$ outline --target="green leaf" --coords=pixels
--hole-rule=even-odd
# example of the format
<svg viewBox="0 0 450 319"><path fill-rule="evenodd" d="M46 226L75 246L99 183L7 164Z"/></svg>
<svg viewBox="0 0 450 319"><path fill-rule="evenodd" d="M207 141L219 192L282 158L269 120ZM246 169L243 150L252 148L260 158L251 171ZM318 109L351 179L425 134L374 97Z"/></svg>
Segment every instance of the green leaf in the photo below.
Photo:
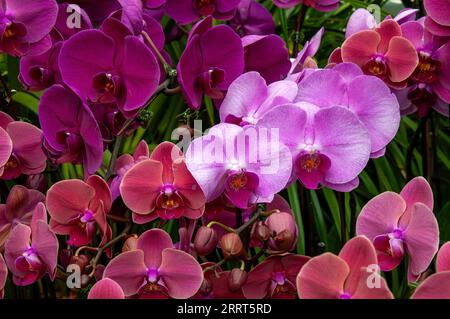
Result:
<svg viewBox="0 0 450 319"><path fill-rule="evenodd" d="M322 209L317 195L315 190L310 190L311 200L312 200L314 217L315 223L320 240L325 243L325 247L328 247L328 238L327 229Z"/></svg>
<svg viewBox="0 0 450 319"><path fill-rule="evenodd" d="M287 189L290 205L294 213L295 218L299 229L299 237L297 243L297 253L302 255L305 254L305 246L304 229L303 222L301 214L300 205L298 194L298 189L297 182L293 182Z"/></svg>
<svg viewBox="0 0 450 319"><path fill-rule="evenodd" d="M12 102L30 110L33 113L37 115L38 113L39 98L36 96L30 93L21 91L17 91L12 97Z"/></svg>
<svg viewBox="0 0 450 319"><path fill-rule="evenodd" d="M335 224L336 230L340 238L342 237L341 232L341 223L339 210L339 206L335 193L331 190L323 187L322 192L326 200L328 207L330 210L333 219Z"/></svg>

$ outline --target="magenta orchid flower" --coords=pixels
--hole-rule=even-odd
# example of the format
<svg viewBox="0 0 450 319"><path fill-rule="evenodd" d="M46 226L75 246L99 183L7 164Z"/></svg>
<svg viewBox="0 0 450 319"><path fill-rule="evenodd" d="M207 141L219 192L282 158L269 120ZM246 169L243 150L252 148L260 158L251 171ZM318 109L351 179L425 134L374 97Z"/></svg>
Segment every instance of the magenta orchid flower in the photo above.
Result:
<svg viewBox="0 0 450 319"><path fill-rule="evenodd" d="M0 176L3 174L4 168L7 163L8 163L11 156L12 152L13 145L10 137L7 131L6 131L0 126Z"/></svg>
<svg viewBox="0 0 450 319"><path fill-rule="evenodd" d="M275 24L272 15L268 9L263 5L259 3L255 0L240 0L235 16L229 22L230 26L241 36L252 35L266 35L275 33Z"/></svg>
<svg viewBox="0 0 450 319"><path fill-rule="evenodd" d="M89 16L92 21L97 23L101 22L114 12L121 8L121 4L119 0L71 0L70 3L80 6Z"/></svg>
<svg viewBox="0 0 450 319"><path fill-rule="evenodd" d="M224 95L222 91L226 91L231 83L244 71L244 50L240 37L229 27L225 25L219 25L212 28L212 18L209 16L196 24L190 32L187 45L180 59L177 69L178 80L187 104L194 109L198 109L202 103L202 94L214 99L221 99Z"/></svg>
<svg viewBox="0 0 450 319"><path fill-rule="evenodd" d="M248 277L246 282L242 288L243 293L246 298L251 299L276 298L274 299L295 299L297 291L296 286L296 281L297 275L302 268L308 261L311 257L289 254L281 256L273 256L268 258L254 268L248 273Z"/></svg>
<svg viewBox="0 0 450 319"><path fill-rule="evenodd" d="M111 210L111 193L109 188L105 181L97 175L93 175L88 178L86 182L79 180L64 180L56 183L48 190L46 202L49 214L51 218L50 223L51 230L57 234L64 235L69 235L68 244L77 247L89 244L92 240L98 228L102 236L100 247L111 239L112 234L111 229L106 220L106 214Z"/></svg>
<svg viewBox="0 0 450 319"><path fill-rule="evenodd" d="M375 249L370 241L365 236L357 236L346 243L339 254L325 253L311 259L303 266L298 275L296 281L299 299L393 299L393 296L389 289L385 280L376 270L377 262L377 257ZM371 278L379 282L379 286L375 285L372 287L368 284Z"/></svg>
<svg viewBox="0 0 450 319"><path fill-rule="evenodd" d="M20 223L13 229L5 246L5 259L7 264L13 275L13 283L19 286L25 286L33 283L40 279L48 272L51 280L55 279L59 244L56 236L50 229L47 223L47 213L44 203L38 203L34 210L30 227Z"/></svg>
<svg viewBox="0 0 450 319"><path fill-rule="evenodd" d="M392 192L385 192L373 198L363 207L358 217L356 225L356 234L367 236L373 243L377 251L380 268L384 271L390 271L399 265L405 255L409 255L408 276L408 281L414 281L427 269L438 249L439 239L439 231L437 221L432 211L433 207L433 193L428 183L423 177L416 177L407 184L399 194Z"/></svg>
<svg viewBox="0 0 450 319"><path fill-rule="evenodd" d="M83 30L91 29L93 26L89 17L85 10L79 6L78 8L68 3L64 2L58 5L58 14L57 18L56 23L51 34L54 41L63 41L68 39L75 34ZM67 21L71 21L74 12L79 13L80 23L79 27L74 27Z"/></svg>
<svg viewBox="0 0 450 319"><path fill-rule="evenodd" d="M14 56L35 55L40 54L48 50L52 45L51 39L49 34L56 22L58 11L58 7L55 0L4 0L0 6L0 31L1 37L0 46L0 50Z"/></svg>
<svg viewBox="0 0 450 319"><path fill-rule="evenodd" d="M167 14L178 23L183 25L195 22L203 16L208 16L210 15L219 20L229 20L235 15L236 9L240 1L241 0L166 0L165 9Z"/></svg>
<svg viewBox="0 0 450 319"><path fill-rule="evenodd" d="M440 36L450 36L450 19L447 14L450 9L450 4L445 0L424 0L424 6L426 11L428 15L425 19L425 25L426 29L435 35Z"/></svg>
<svg viewBox="0 0 450 319"><path fill-rule="evenodd" d="M256 124L270 110L279 105L292 102L297 95L298 89L296 83L289 81L279 81L268 85L265 79L258 73L253 71L245 73L238 77L229 87L227 93L220 107L220 116L221 122L231 123L243 126Z"/></svg>
<svg viewBox="0 0 450 319"><path fill-rule="evenodd" d="M61 85L56 84L50 88L42 95L39 106L38 113L41 126L45 137L44 144L48 157L58 164L70 162L73 163L83 163L86 176L95 173L101 165L103 157L103 143L101 131L94 116L87 105L80 100L79 97Z"/></svg>
<svg viewBox="0 0 450 319"><path fill-rule="evenodd" d="M62 81L59 69L58 62L59 53L63 42L55 43L52 48L40 55L32 56L26 56L20 59L20 70L19 79L25 88L32 91L40 91L50 87L54 84Z"/></svg>
<svg viewBox="0 0 450 319"><path fill-rule="evenodd" d="M406 85L406 80L412 75L418 64L419 60L415 49L411 42L402 36L402 31L400 25L393 19L384 20L375 30L365 30L357 32L350 36L343 44L341 50L342 60L345 62L352 62L361 67L365 74L376 76L380 78L393 88L404 88Z"/></svg>
<svg viewBox="0 0 450 319"><path fill-rule="evenodd" d="M309 102L321 108L331 107L338 105L347 108L355 114L364 125L370 135L371 157L374 158L384 155L386 147L396 135L400 124L400 119L399 104L394 94L392 94L388 86L376 77L364 75L362 71L354 64L348 63L342 63L331 69L317 70L308 76L304 77L299 85L298 94L294 102Z"/></svg>
<svg viewBox="0 0 450 319"><path fill-rule="evenodd" d="M411 41L417 51L419 59L419 63L416 69L410 78L410 87L396 93L400 103L402 114L405 115L415 112L417 110L420 117L426 116L431 108L448 117L449 113L448 103L450 103L450 44L445 39L431 35L421 22L411 21L405 23L401 26L404 37Z"/></svg>
<svg viewBox="0 0 450 319"><path fill-rule="evenodd" d="M0 204L0 252L4 250L4 246L12 229L19 223L30 226L33 212L37 204L45 201L45 196L39 191L28 189L20 185L15 185L11 190L8 196L5 204Z"/></svg>
<svg viewBox="0 0 450 319"><path fill-rule="evenodd" d="M46 166L46 157L42 150L41 146L43 137L42 131L40 129L29 123L19 121L15 121L8 115L6 113L0 112L0 126L9 136L9 141L4 135L5 144L1 146L5 149L3 154L7 154L10 147L10 142L12 142L12 149L9 157L5 163L0 168L0 179L9 180L17 178L22 174L29 175L38 174L44 171ZM0 162L0 164L5 161L4 160Z"/></svg>
<svg viewBox="0 0 450 319"><path fill-rule="evenodd" d="M431 275L423 280L416 289L410 299L450 299L450 242L448 242L442 245L437 254L436 263L436 273Z"/></svg>
<svg viewBox="0 0 450 319"><path fill-rule="evenodd" d="M268 84L285 79L291 66L289 55L289 52L283 39L277 35L272 34L270 35L250 35L242 37L242 42L244 49L244 55L245 63L244 72L257 71L266 80ZM270 50L271 54L270 55L264 54Z"/></svg>
<svg viewBox="0 0 450 319"><path fill-rule="evenodd" d="M203 272L201 267L197 261L190 255L180 250L174 249L172 241L170 237L165 231L158 229L152 229L143 233L137 240L137 249L125 252L114 258L107 266L104 272L104 278L109 278L120 284L126 297L130 296L137 295L141 298L150 298L155 294L160 294L167 295L172 298L183 299L193 296L198 290L203 280Z"/></svg>
<svg viewBox="0 0 450 319"><path fill-rule="evenodd" d="M337 0L273 0L274 4L279 7L282 8L291 8L301 3L318 11L322 11L324 12L336 10L339 6L339 1Z"/></svg>
<svg viewBox="0 0 450 319"><path fill-rule="evenodd" d="M3 299L4 295L4 286L5 286L8 274L8 269L6 265L5 261L1 253L0 255L0 299Z"/></svg>
<svg viewBox="0 0 450 319"><path fill-rule="evenodd" d="M108 278L104 278L95 283L89 292L88 299L125 299L124 293L120 285L113 280Z"/></svg>
<svg viewBox="0 0 450 319"><path fill-rule="evenodd" d="M117 160L115 164L115 175L113 179L109 183L112 195L112 199L113 201L120 196L120 186L122 179L126 172L132 168L136 164L144 160L149 159L149 151L147 143L145 141L141 141L137 146L132 156L129 154L124 154L120 156Z"/></svg>
<svg viewBox="0 0 450 319"><path fill-rule="evenodd" d="M251 204L272 201L274 195L283 189L290 178L292 163L290 153L287 147L278 141L270 140L271 136L269 130L258 130L253 127L242 127L232 124L221 123L211 128L207 135L195 139L190 145L186 153L187 167L199 184L205 194L207 203L223 194L237 207L244 209L248 208Z"/></svg>
<svg viewBox="0 0 450 319"><path fill-rule="evenodd" d="M132 111L143 107L156 90L160 79L159 65L151 50L138 38L132 35L131 31L116 19L117 28L104 27L100 30L84 30L72 36L69 40L65 41L61 49L59 60L61 75L65 83L82 98L94 102L107 103L116 102L123 111ZM100 56L98 52L104 52Z"/></svg>
<svg viewBox="0 0 450 319"><path fill-rule="evenodd" d="M268 113L258 123L258 127L278 129L281 141L290 149L293 161L293 175L297 178L309 189L317 189L319 184L334 189L342 191L349 191L357 187L359 174L367 164L370 154L370 139L369 134L360 120L348 109L338 106L322 108L307 102L301 102L296 105L292 104L278 106Z"/></svg>
<svg viewBox="0 0 450 319"><path fill-rule="evenodd" d="M120 184L120 191L125 205L133 211L133 218L134 222L141 224L151 221L159 217L163 219L168 219L179 218L183 216L192 219L197 219L203 215L205 203L205 197L201 189L194 178L188 170L181 150L175 144L168 142L163 142L152 153L149 160L140 161L125 173Z"/></svg>
<svg viewBox="0 0 450 319"><path fill-rule="evenodd" d="M39 191L28 189L20 185L15 185L11 190L5 204L0 204L0 251L4 251L4 246L9 236L12 229L18 224L30 225L33 212L37 204L45 201L45 196Z"/></svg>

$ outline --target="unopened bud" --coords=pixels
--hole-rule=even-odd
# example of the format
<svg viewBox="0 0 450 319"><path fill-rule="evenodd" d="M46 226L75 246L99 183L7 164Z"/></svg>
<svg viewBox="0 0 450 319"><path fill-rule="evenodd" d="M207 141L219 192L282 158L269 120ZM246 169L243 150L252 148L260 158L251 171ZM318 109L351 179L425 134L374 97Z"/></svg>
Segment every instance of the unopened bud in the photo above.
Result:
<svg viewBox="0 0 450 319"><path fill-rule="evenodd" d="M239 268L234 268L230 273L229 277L228 278L228 288L233 292L239 291L245 283L247 279L248 276L246 271Z"/></svg>
<svg viewBox="0 0 450 319"><path fill-rule="evenodd" d="M81 288L86 288L89 284L91 280L91 278L86 274L82 274L80 280L81 278L80 282L81 284Z"/></svg>
<svg viewBox="0 0 450 319"><path fill-rule="evenodd" d="M37 190L42 192L45 193L47 189L47 182L45 176L42 174L36 174L34 175L29 175L26 180L26 184L25 184L27 188Z"/></svg>
<svg viewBox="0 0 450 319"><path fill-rule="evenodd" d="M254 234L257 240L264 242L268 240L270 238L271 232L269 228L264 224L262 222L258 222L255 227L255 230Z"/></svg>
<svg viewBox="0 0 450 319"><path fill-rule="evenodd" d="M216 248L218 241L217 235L215 230L211 228L205 226L201 226L197 233L194 240L194 247L198 255L204 256L209 254Z"/></svg>
<svg viewBox="0 0 450 319"><path fill-rule="evenodd" d="M89 263L89 259L87 255L80 255L76 256L72 256L70 259L70 264L75 264L79 266L80 268L81 273L83 273L85 269L85 268Z"/></svg>
<svg viewBox="0 0 450 319"><path fill-rule="evenodd" d="M239 256L243 251L243 244L238 234L234 233L228 233L221 237L220 244L221 248L226 259L227 258L235 258Z"/></svg>
<svg viewBox="0 0 450 319"><path fill-rule="evenodd" d="M295 240L294 234L290 231L289 230L285 230L281 232L275 237L274 236L274 241L277 248L282 251L287 251L291 249Z"/></svg>
<svg viewBox="0 0 450 319"><path fill-rule="evenodd" d="M132 251L137 249L137 239L135 236L131 236L125 241L122 247L122 252Z"/></svg>
<svg viewBox="0 0 450 319"><path fill-rule="evenodd" d="M206 296L210 294L212 290L212 283L209 279L205 277L199 289L199 294L203 295L201 296Z"/></svg>

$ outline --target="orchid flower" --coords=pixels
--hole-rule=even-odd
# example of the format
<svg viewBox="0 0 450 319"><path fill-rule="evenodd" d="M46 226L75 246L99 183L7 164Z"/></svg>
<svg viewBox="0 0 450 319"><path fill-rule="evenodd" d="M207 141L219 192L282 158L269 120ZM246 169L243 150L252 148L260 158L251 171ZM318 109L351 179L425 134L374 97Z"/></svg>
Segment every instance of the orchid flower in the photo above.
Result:
<svg viewBox="0 0 450 319"><path fill-rule="evenodd" d="M86 182L79 180L65 180L57 182L48 190L46 202L49 214L51 218L50 223L51 230L60 235L69 235L68 244L77 247L89 244L92 240L98 227L102 236L100 247L111 239L112 234L111 229L106 219L106 214L111 210L111 193L109 188L105 181L97 175L93 175L88 178Z"/></svg>
<svg viewBox="0 0 450 319"><path fill-rule="evenodd" d="M272 15L268 9L263 5L259 3L255 0L240 0L235 16L229 21L230 26L241 36L252 35L266 35L275 33L275 24Z"/></svg>
<svg viewBox="0 0 450 319"><path fill-rule="evenodd" d="M4 286L5 286L8 274L8 269L6 265L5 261L1 253L0 255L0 299L3 299L4 295Z"/></svg>
<svg viewBox="0 0 450 319"><path fill-rule="evenodd" d="M141 298L150 298L155 295L164 294L176 299L183 298L188 298L194 295L198 290L203 280L203 275L202 268L192 256L182 251L173 248L173 244L171 238L165 231L158 229L152 229L143 233L139 238L137 242L137 249L125 252L114 258L107 266L104 272L104 278L109 278L120 284L126 297L137 295Z"/></svg>
<svg viewBox="0 0 450 319"><path fill-rule="evenodd" d="M25 225L20 223L13 228L5 246L5 259L7 264L13 275L13 283L19 286L24 286L32 284L43 277L47 272L51 280L55 279L59 244L56 236L50 229L47 223L47 216L46 209L43 203L38 203L33 212L32 220L30 226Z"/></svg>
<svg viewBox="0 0 450 319"><path fill-rule="evenodd" d="M438 249L439 239L439 231L437 221L432 211L433 207L433 193L427 181L422 177L416 177L406 184L399 194L392 192L385 192L373 198L361 210L356 223L356 234L367 236L373 243L377 251L378 259L381 270L390 271L399 265L405 255L409 255L408 274L408 281L414 281L427 269Z"/></svg>
<svg viewBox="0 0 450 319"><path fill-rule="evenodd" d="M141 161L128 170L123 177L120 186L120 191L125 205L133 211L133 221L140 224L151 221L159 217L163 219L168 219L179 218L183 216L193 219L201 217L204 211L205 199L204 195L202 191L194 178L188 170L183 155L178 147L169 142L163 142L151 154L150 159Z"/></svg>
<svg viewBox="0 0 450 319"><path fill-rule="evenodd" d="M296 282L299 299L393 299L393 295L390 291L384 278L376 272L377 260L375 249L370 241L365 236L359 236L352 239L346 243L339 254L325 253L309 260L301 269L297 277ZM369 286L372 281L379 283L379 285Z"/></svg>
<svg viewBox="0 0 450 319"><path fill-rule="evenodd" d="M119 284L112 280L108 278L104 278L95 283L89 292L88 299L125 299L124 293L122 289Z"/></svg>
<svg viewBox="0 0 450 319"><path fill-rule="evenodd" d="M273 0L274 4L279 7L282 8L291 8L301 3L318 11L322 11L325 12L336 10L339 6L339 1L335 0Z"/></svg>
<svg viewBox="0 0 450 319"><path fill-rule="evenodd" d="M428 15L425 19L425 26L427 30L435 35L440 36L450 36L450 19L447 14L450 9L450 4L445 0L424 0L424 6L426 11Z"/></svg>

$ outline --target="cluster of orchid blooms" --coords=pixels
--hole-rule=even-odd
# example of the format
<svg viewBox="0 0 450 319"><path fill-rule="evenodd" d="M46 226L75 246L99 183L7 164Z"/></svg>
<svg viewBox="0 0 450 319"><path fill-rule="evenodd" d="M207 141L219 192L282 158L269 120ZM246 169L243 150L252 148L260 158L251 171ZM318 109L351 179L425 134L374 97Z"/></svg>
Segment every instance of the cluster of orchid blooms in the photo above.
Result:
<svg viewBox="0 0 450 319"><path fill-rule="evenodd" d="M79 265L83 288L90 287L88 298L387 298L394 298L382 272L391 272L402 263L407 264L408 281L415 290L406 295L412 298L450 298L450 244L439 245L439 229L433 210L433 191L424 177L412 178L399 194L387 191L367 202L356 219L356 236L346 243L338 255L328 252L313 257L295 254L300 231L289 204L279 193L298 180L305 189L327 188L340 192L350 192L359 186L359 175L371 159L381 157L399 129L401 116L416 112L425 118L432 109L448 117L450 98L450 6L448 0L424 0L427 17L418 18L418 9L403 9L397 16L378 21L365 9L355 10L348 23L343 44L330 54L327 66L320 69L314 59L325 31L321 28L293 59L284 40L276 34L272 14L257 0L113 0L109 1L1 0L0 5L0 51L20 59L19 81L27 91L42 92L38 112L39 128L0 111L0 178L11 186L5 204L0 204L0 297L9 277L16 286L32 285L46 276L51 280L65 280L67 265ZM181 94L192 113L201 108L205 97L213 102L221 121L203 135L195 137L185 150L170 142L163 142L151 151L144 139L139 142L132 153L118 154L121 138L135 133L148 106L159 94ZM339 0L272 0L278 8L310 7L321 12L338 9ZM59 170L68 163L82 166L82 177L47 181L42 173L50 168ZM185 37L186 44L176 64L165 50L167 42ZM162 28L161 19L173 20L175 27L169 31ZM178 226L178 236L170 236L163 226ZM111 159L105 170L106 153Z"/></svg>

